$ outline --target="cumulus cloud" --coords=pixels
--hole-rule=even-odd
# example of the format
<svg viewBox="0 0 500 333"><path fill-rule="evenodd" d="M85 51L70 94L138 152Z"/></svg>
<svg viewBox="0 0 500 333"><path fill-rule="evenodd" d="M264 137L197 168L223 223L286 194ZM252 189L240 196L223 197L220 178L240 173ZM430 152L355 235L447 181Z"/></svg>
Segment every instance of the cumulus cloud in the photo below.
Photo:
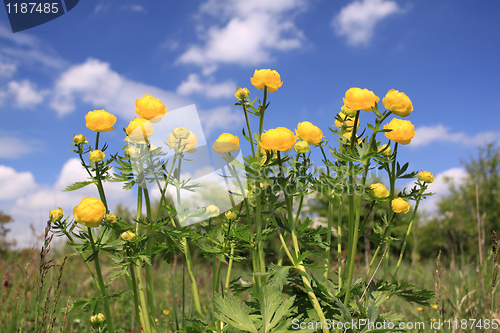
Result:
<svg viewBox="0 0 500 333"><path fill-rule="evenodd" d="M96 59L88 59L86 62L72 66L66 71L62 73L55 83L54 94L51 102L51 106L60 115L64 115L70 113L75 110L78 99L99 109L103 109L116 115L129 119L135 116L135 100L149 94L161 100L167 106L167 110L172 110L192 103L179 97L174 93L152 86L130 80L124 77L111 69L110 64Z"/></svg>
<svg viewBox="0 0 500 333"><path fill-rule="evenodd" d="M362 0L360 1L355 1L344 7L333 19L332 24L337 35L346 37L349 44L354 45L359 45L368 44L372 37L374 32L375 26L381 21L393 14L403 12L395 1L387 0Z"/></svg>
<svg viewBox="0 0 500 333"><path fill-rule="evenodd" d="M473 145L482 144L494 141L500 141L500 132L492 132L494 131L478 133L472 136L462 132L451 132L449 127L446 127L441 124L431 126L420 126L415 131L415 136L410 146L415 147L425 146L435 142L443 142L458 143L464 145Z"/></svg>
<svg viewBox="0 0 500 333"><path fill-rule="evenodd" d="M242 124L244 120L241 112L237 112L237 109L229 107L219 107L204 112L200 114L201 119L205 135L209 136L213 131L217 129L228 130L234 130L234 128Z"/></svg>
<svg viewBox="0 0 500 333"><path fill-rule="evenodd" d="M0 133L0 158L11 159L15 159L28 154L38 149L40 145L39 141L24 139L26 138L19 138L15 136Z"/></svg>
<svg viewBox="0 0 500 333"><path fill-rule="evenodd" d="M198 74L190 74L187 79L181 83L177 89L177 93L181 95L185 95L198 94L205 96L208 98L225 98L232 97L236 89L236 84L232 81L227 80L223 82L219 83L207 82L202 82Z"/></svg>
<svg viewBox="0 0 500 333"><path fill-rule="evenodd" d="M21 108L32 108L37 105L43 102L45 96L49 94L49 90L38 90L36 84L31 82L28 80L24 80L22 81L12 81L8 83L8 88L7 93L14 97L14 103L16 107Z"/></svg>
<svg viewBox="0 0 500 333"><path fill-rule="evenodd" d="M294 19L299 12L305 9L306 2L302 0L279 0L273 1L261 0L251 1L229 0L222 1L218 0L209 0L200 7L198 18L198 37L201 41L201 45L192 45L179 57L178 62L196 64L205 68L209 67L214 71L214 65L222 63L230 63L255 65L271 61L273 51L287 51L301 47L305 39L303 32L296 26Z"/></svg>
<svg viewBox="0 0 500 333"><path fill-rule="evenodd" d="M10 200L19 197L28 193L37 187L36 186L32 172L18 172L14 169L6 166L0 165L0 184L2 184L2 191L0 191L0 200Z"/></svg>

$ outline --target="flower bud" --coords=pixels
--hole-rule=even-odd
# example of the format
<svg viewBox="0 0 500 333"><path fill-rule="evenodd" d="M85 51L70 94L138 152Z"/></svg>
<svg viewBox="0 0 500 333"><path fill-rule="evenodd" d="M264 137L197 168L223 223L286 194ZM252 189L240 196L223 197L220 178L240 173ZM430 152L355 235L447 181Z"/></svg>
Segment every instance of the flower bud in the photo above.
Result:
<svg viewBox="0 0 500 333"><path fill-rule="evenodd" d="M409 212L410 208L410 204L403 199L399 197L393 200L392 200L391 204L392 210L396 213L405 214Z"/></svg>
<svg viewBox="0 0 500 333"><path fill-rule="evenodd" d="M385 144L387 145L380 146L378 150L379 154L383 156L390 156L392 151L389 144Z"/></svg>
<svg viewBox="0 0 500 333"><path fill-rule="evenodd" d="M214 205L210 205L206 207L206 211L211 217L215 217L219 215L220 211L218 207Z"/></svg>
<svg viewBox="0 0 500 333"><path fill-rule="evenodd" d="M109 223L116 223L118 221L118 217L114 214L108 214L105 216L105 220Z"/></svg>
<svg viewBox="0 0 500 333"><path fill-rule="evenodd" d="M300 153L307 153L309 150L309 145L307 141L299 141L295 143L294 148L295 152Z"/></svg>
<svg viewBox="0 0 500 333"><path fill-rule="evenodd" d="M90 317L90 321L92 325L99 326L105 321L105 316L101 313L98 314Z"/></svg>
<svg viewBox="0 0 500 333"><path fill-rule="evenodd" d="M89 156L89 160L95 163L97 163L103 160L105 156L105 153L99 150L95 150L91 152L90 152Z"/></svg>
<svg viewBox="0 0 500 333"><path fill-rule="evenodd" d="M177 139L186 139L189 137L190 133L190 132L187 127L176 127L172 132L173 136Z"/></svg>
<svg viewBox="0 0 500 333"><path fill-rule="evenodd" d="M121 239L127 242L135 242L138 238L136 234L130 230L126 230L128 231L123 232L120 236Z"/></svg>
<svg viewBox="0 0 500 333"><path fill-rule="evenodd" d="M79 135L74 135L73 140L75 144L84 144L88 142L86 138L86 137L81 134L77 134Z"/></svg>
<svg viewBox="0 0 500 333"><path fill-rule="evenodd" d="M136 158L140 153L140 149L139 149L134 146L131 146L131 145L126 149L125 153L125 157L126 156L130 158Z"/></svg>
<svg viewBox="0 0 500 333"><path fill-rule="evenodd" d="M64 215L64 210L60 207L50 211L49 214L50 219L52 222L56 222L61 220Z"/></svg>
<svg viewBox="0 0 500 333"><path fill-rule="evenodd" d="M357 111L350 108L345 105L344 104L341 108L341 112L345 114L346 116L353 117L355 116Z"/></svg>
<svg viewBox="0 0 500 333"><path fill-rule="evenodd" d="M98 227L101 223L106 213L106 209L104 205L101 200L96 198L90 197L85 197L73 210L73 214L76 221L90 228Z"/></svg>
<svg viewBox="0 0 500 333"><path fill-rule="evenodd" d="M233 211L230 210L225 212L225 216L228 220L232 220L236 219L237 215L237 213Z"/></svg>
<svg viewBox="0 0 500 333"><path fill-rule="evenodd" d="M434 181L434 177L432 173L427 171L420 171L418 174L418 178L419 180L427 183L431 183Z"/></svg>
<svg viewBox="0 0 500 333"><path fill-rule="evenodd" d="M236 99L240 100L244 100L244 99L248 98L249 94L249 90L246 88L238 88L235 93L234 95Z"/></svg>
<svg viewBox="0 0 500 333"><path fill-rule="evenodd" d="M386 187L383 184L379 183L375 183L371 185L370 185L369 189L368 194L372 199L378 200L382 200L387 198L390 194Z"/></svg>

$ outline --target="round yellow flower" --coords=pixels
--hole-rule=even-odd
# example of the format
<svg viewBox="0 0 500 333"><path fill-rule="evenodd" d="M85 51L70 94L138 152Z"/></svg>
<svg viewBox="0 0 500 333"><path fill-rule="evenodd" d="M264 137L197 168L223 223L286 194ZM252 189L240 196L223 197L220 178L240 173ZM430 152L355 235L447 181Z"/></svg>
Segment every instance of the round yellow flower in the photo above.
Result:
<svg viewBox="0 0 500 333"><path fill-rule="evenodd" d="M91 316L90 319L91 324L99 326L100 325L105 322L105 316L101 313L99 313L99 314Z"/></svg>
<svg viewBox="0 0 500 333"><path fill-rule="evenodd" d="M300 154L301 153L307 153L309 150L309 145L307 141L297 141L294 146L295 153L296 152Z"/></svg>
<svg viewBox="0 0 500 333"><path fill-rule="evenodd" d="M105 132L113 130L117 119L116 116L109 113L104 110L95 110L87 113L85 117L86 122L86 126L91 130L98 132Z"/></svg>
<svg viewBox="0 0 500 333"><path fill-rule="evenodd" d="M118 220L118 216L117 218L116 214L106 214L105 216L105 220L109 223L116 223Z"/></svg>
<svg viewBox="0 0 500 333"><path fill-rule="evenodd" d="M189 132L189 136L185 139L180 138L176 138L174 134L175 128L171 133L170 137L166 140L168 141L172 148L178 147L179 151L185 151L191 153L196 151L195 147L196 147L197 143L197 139L194 133L190 131Z"/></svg>
<svg viewBox="0 0 500 333"><path fill-rule="evenodd" d="M249 90L246 88L238 88L235 93L234 95L236 99L240 100L244 100L244 99L248 98L249 94Z"/></svg>
<svg viewBox="0 0 500 333"><path fill-rule="evenodd" d="M233 135L229 133L224 133L220 135L216 141L213 146L214 149L217 153L222 154L228 153L236 151L240 148L239 139L238 137Z"/></svg>
<svg viewBox="0 0 500 333"><path fill-rule="evenodd" d="M392 89L391 88L383 99L382 102L385 108L391 111L392 113L402 117L408 116L413 110L412 102L406 94L397 90Z"/></svg>
<svg viewBox="0 0 500 333"><path fill-rule="evenodd" d="M190 132L187 127L176 127L172 132L173 136L177 139L186 139L189 137L190 133Z"/></svg>
<svg viewBox="0 0 500 333"><path fill-rule="evenodd" d="M268 130L264 133L262 133L261 138L260 147L268 151L286 151L290 150L293 146L297 138L292 131L284 127L276 127L278 128Z"/></svg>
<svg viewBox="0 0 500 333"><path fill-rule="evenodd" d="M136 113L141 117L155 123L159 122L162 118L167 112L166 107L161 100L155 98L148 94L144 95L146 96L136 100L135 105L136 109Z"/></svg>
<svg viewBox="0 0 500 333"><path fill-rule="evenodd" d="M379 147L378 152L380 154L383 156L390 156L392 151L389 144L385 144L385 145Z"/></svg>
<svg viewBox="0 0 500 333"><path fill-rule="evenodd" d="M427 171L423 171L423 170L418 173L418 179L421 181L428 183L432 183L434 180L435 179L432 173Z"/></svg>
<svg viewBox="0 0 500 333"><path fill-rule="evenodd" d="M77 134L79 135L74 135L73 140L75 144L84 144L88 142L86 138L86 137L81 134Z"/></svg>
<svg viewBox="0 0 500 333"><path fill-rule="evenodd" d="M369 186L368 195L373 199L378 200L382 200L387 198L390 194L390 193L384 185L380 183L375 183Z"/></svg>
<svg viewBox="0 0 500 333"><path fill-rule="evenodd" d="M234 211L233 211L230 210L225 212L225 216L228 220L232 220L236 219L237 215L238 214Z"/></svg>
<svg viewBox="0 0 500 333"><path fill-rule="evenodd" d="M297 125L297 129L295 131L296 134L300 140L306 141L310 144L318 146L321 141L323 137L323 133L322 132L318 127L307 121L303 121L305 122L302 122Z"/></svg>
<svg viewBox="0 0 500 333"><path fill-rule="evenodd" d="M410 204L403 199L399 197L397 198L392 200L391 204L393 212L400 214L405 214L409 212L410 208Z"/></svg>
<svg viewBox="0 0 500 333"><path fill-rule="evenodd" d="M106 209L104 205L101 200L96 198L90 197L86 197L81 200L78 206L74 207L73 214L76 221L90 228L98 227L101 223L106 213Z"/></svg>
<svg viewBox="0 0 500 333"><path fill-rule="evenodd" d="M212 204L206 207L206 211L211 217L215 217L219 215L220 211L218 207Z"/></svg>
<svg viewBox="0 0 500 333"><path fill-rule="evenodd" d="M100 150L93 150L95 151L91 151L89 155L89 160L95 163L97 163L101 161L105 158L105 153Z"/></svg>
<svg viewBox="0 0 500 333"><path fill-rule="evenodd" d="M280 76L278 72L274 70L266 69L261 69L259 70L255 70L254 75L250 80L252 84L257 89L262 89L267 86L267 91L271 92L275 92L282 86L283 82L281 82Z"/></svg>
<svg viewBox="0 0 500 333"><path fill-rule="evenodd" d="M383 129L389 129L393 130L389 132L385 132L385 136L389 139L404 145L409 144L411 140L415 135L414 129L414 125L409 121L399 119L395 118L396 119L392 119L390 123L385 125Z"/></svg>
<svg viewBox="0 0 500 333"><path fill-rule="evenodd" d="M125 241L128 242L135 242L138 238L136 234L130 230L128 230L120 234L120 238Z"/></svg>
<svg viewBox="0 0 500 333"><path fill-rule="evenodd" d="M380 98L376 96L373 92L367 89L363 89L354 87L347 90L343 99L345 106L353 110L363 110L368 112L372 112L372 107L375 107L377 102L379 102Z"/></svg>
<svg viewBox="0 0 500 333"><path fill-rule="evenodd" d="M61 220L64 215L64 210L60 207L50 211L49 214L50 219L52 222L56 222Z"/></svg>
<svg viewBox="0 0 500 333"><path fill-rule="evenodd" d="M150 121L144 118L139 117L135 117L128 125L126 129L127 136L126 140L131 142L144 143L146 138L150 137L154 133L154 129L152 126Z"/></svg>

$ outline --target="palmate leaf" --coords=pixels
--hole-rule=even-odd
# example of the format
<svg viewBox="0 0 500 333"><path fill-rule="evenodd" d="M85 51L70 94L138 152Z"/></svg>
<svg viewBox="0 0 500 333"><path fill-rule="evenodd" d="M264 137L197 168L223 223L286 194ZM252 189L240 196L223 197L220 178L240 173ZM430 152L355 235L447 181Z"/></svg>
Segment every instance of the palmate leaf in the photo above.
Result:
<svg viewBox="0 0 500 333"><path fill-rule="evenodd" d="M290 297L284 303L282 299L280 290L270 285L266 285L264 288L259 301L260 303L261 310L263 322L263 327L262 332L265 333L271 332L275 332L274 328L284 320L290 312L290 308L291 308L294 302L295 297Z"/></svg>
<svg viewBox="0 0 500 333"><path fill-rule="evenodd" d="M93 181L83 181L79 182L76 182L68 186L63 190L66 191L72 191L80 189L86 186L91 184L95 184L95 182Z"/></svg>
<svg viewBox="0 0 500 333"><path fill-rule="evenodd" d="M258 330L248 313L249 312L245 305L238 299L231 295L227 297L223 297L217 294L216 294L214 298L214 302L216 309L215 316L220 320L227 323L237 329L249 332L258 333Z"/></svg>

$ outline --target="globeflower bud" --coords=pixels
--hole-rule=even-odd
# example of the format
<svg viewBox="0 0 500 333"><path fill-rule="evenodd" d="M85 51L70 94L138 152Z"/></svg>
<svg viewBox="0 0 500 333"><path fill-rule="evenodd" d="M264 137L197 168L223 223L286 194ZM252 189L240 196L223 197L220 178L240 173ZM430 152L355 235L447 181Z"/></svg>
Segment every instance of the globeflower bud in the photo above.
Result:
<svg viewBox="0 0 500 333"><path fill-rule="evenodd" d="M376 96L373 92L367 89L363 89L354 87L347 90L345 94L344 101L345 106L353 110L363 110L368 112L372 112L372 107L375 107L377 102L379 102L380 98Z"/></svg>
<svg viewBox="0 0 500 333"><path fill-rule="evenodd" d="M79 135L74 135L73 140L75 144L84 144L88 142L86 138L86 137L81 134L77 134Z"/></svg>
<svg viewBox="0 0 500 333"><path fill-rule="evenodd" d="M383 156L390 156L392 151L391 150L390 146L387 144L380 147L379 146L378 152Z"/></svg>
<svg viewBox="0 0 500 333"><path fill-rule="evenodd" d="M390 194L390 193L384 185L380 183L375 183L371 185L370 185L369 189L368 194L372 199L379 200L383 200L387 198Z"/></svg>
<svg viewBox="0 0 500 333"><path fill-rule="evenodd" d="M351 117L355 117L357 111L350 108L345 105L344 104L341 108L341 112L345 114L347 116Z"/></svg>
<svg viewBox="0 0 500 333"><path fill-rule="evenodd" d="M114 129L114 124L116 123L117 117L109 113L104 110L96 110L87 113L85 117L86 121L86 125L89 129L100 133L110 131Z"/></svg>
<svg viewBox="0 0 500 333"><path fill-rule="evenodd" d="M298 124L296 129L295 132L299 140L303 140L308 142L310 144L317 146L321 141L323 137L323 133L322 132L318 127L307 121L305 121Z"/></svg>
<svg viewBox="0 0 500 333"><path fill-rule="evenodd" d="M232 220L236 219L237 215L237 213L233 211L229 210L231 211L226 211L225 213L225 217L230 220Z"/></svg>
<svg viewBox="0 0 500 333"><path fill-rule="evenodd" d="M408 213L410 209L410 204L403 199L399 197L391 201L392 210L396 213L403 214L404 214Z"/></svg>
<svg viewBox="0 0 500 333"><path fill-rule="evenodd" d="M219 137L214 144L213 147L216 152L220 154L228 153L236 151L240 148L239 139L238 137L233 135L229 133L224 133L219 136Z"/></svg>
<svg viewBox="0 0 500 333"><path fill-rule="evenodd" d="M136 234L130 230L124 231L126 232L121 233L120 238L125 241L128 242L135 242L138 238Z"/></svg>
<svg viewBox="0 0 500 333"><path fill-rule="evenodd" d="M136 100L135 105L136 109L136 113L141 117L145 119L149 120L153 123L158 123L167 112L166 107L161 100L155 98L148 94L147 94L141 98Z"/></svg>
<svg viewBox="0 0 500 333"><path fill-rule="evenodd" d="M60 207L50 211L49 214L50 219L52 222L56 222L61 220L64 215L64 210Z"/></svg>
<svg viewBox="0 0 500 333"><path fill-rule="evenodd" d="M187 127L176 127L172 132L173 136L177 139L186 139L189 137L190 133L190 132Z"/></svg>
<svg viewBox="0 0 500 333"><path fill-rule="evenodd" d="M91 151L89 155L89 160L95 163L97 163L103 160L105 156L105 153L99 150L93 150L95 151Z"/></svg>
<svg viewBox="0 0 500 333"><path fill-rule="evenodd" d="M397 90L391 89L382 100L383 105L394 114L399 116L404 117L408 116L413 110L412 102L406 94Z"/></svg>
<svg viewBox="0 0 500 333"><path fill-rule="evenodd" d="M78 222L90 228L98 227L101 223L106 213L106 209L104 205L101 200L96 198L90 197L85 197L73 210L74 219Z"/></svg>
<svg viewBox="0 0 500 333"><path fill-rule="evenodd" d="M218 207L214 205L210 205L206 207L206 211L211 217L215 217L219 215L220 211Z"/></svg>
<svg viewBox="0 0 500 333"><path fill-rule="evenodd" d="M307 141L299 141L295 143L294 148L295 151L300 154L301 153L307 153L309 150L309 145Z"/></svg>
<svg viewBox="0 0 500 333"><path fill-rule="evenodd" d="M255 69L254 76L250 79L252 84L255 88L259 90L267 86L267 91L271 92L275 92L282 86L283 82L281 82L280 74L276 70L264 69L256 70Z"/></svg>
<svg viewBox="0 0 500 333"><path fill-rule="evenodd" d="M432 183L434 181L434 177L432 173L427 171L420 171L418 175L418 179L421 181L428 183Z"/></svg>
<svg viewBox="0 0 500 333"><path fill-rule="evenodd" d="M118 217L114 214L108 214L105 216L105 220L109 223L116 223L118 221Z"/></svg>
<svg viewBox="0 0 500 333"><path fill-rule="evenodd" d="M170 144L171 148L175 148L180 149L178 150L182 152L185 151L191 153L196 152L195 146L196 147L198 141L194 133L190 131L188 131L189 134L187 138L183 139L179 138L175 138L173 130L171 134L167 140L169 144Z"/></svg>
<svg viewBox="0 0 500 333"><path fill-rule="evenodd" d="M248 98L249 94L249 90L246 88L238 88L235 93L234 95L236 99L240 100L244 100L244 99Z"/></svg>
<svg viewBox="0 0 500 333"><path fill-rule="evenodd" d="M390 132L385 132L385 136L389 139L399 143L405 145L410 143L412 138L415 136L414 125L409 121L394 118L388 124L384 125L384 129L390 129Z"/></svg>
<svg viewBox="0 0 500 333"><path fill-rule="evenodd" d="M91 316L90 319L91 324L96 326L100 326L105 320L105 316L101 313L99 313L99 314Z"/></svg>

